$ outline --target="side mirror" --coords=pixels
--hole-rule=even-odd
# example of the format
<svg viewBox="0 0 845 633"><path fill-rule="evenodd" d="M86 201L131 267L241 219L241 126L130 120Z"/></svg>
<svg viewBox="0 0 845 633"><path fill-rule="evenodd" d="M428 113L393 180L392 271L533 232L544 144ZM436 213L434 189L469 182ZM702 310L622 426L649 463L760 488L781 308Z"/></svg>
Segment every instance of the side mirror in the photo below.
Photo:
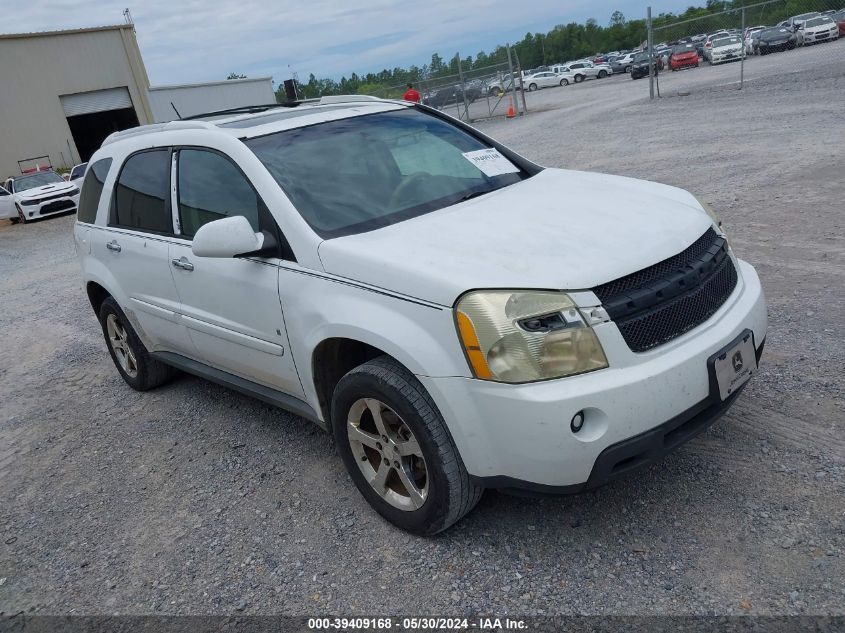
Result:
<svg viewBox="0 0 845 633"><path fill-rule="evenodd" d="M234 216L210 222L200 227L193 239L192 246L192 251L194 255L201 257L230 258L260 250L263 246L265 237L262 233L254 232L248 220L242 216Z"/></svg>

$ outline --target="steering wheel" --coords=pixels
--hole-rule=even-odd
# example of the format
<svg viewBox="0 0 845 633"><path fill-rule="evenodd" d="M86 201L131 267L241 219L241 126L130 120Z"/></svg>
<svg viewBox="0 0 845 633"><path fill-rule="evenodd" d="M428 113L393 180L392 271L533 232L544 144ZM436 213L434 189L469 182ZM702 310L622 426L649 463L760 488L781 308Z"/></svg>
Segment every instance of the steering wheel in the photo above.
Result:
<svg viewBox="0 0 845 633"><path fill-rule="evenodd" d="M388 205L394 208L411 189L411 188L419 185L422 181L431 177L431 175L427 172L414 172L408 176L398 185L391 195Z"/></svg>

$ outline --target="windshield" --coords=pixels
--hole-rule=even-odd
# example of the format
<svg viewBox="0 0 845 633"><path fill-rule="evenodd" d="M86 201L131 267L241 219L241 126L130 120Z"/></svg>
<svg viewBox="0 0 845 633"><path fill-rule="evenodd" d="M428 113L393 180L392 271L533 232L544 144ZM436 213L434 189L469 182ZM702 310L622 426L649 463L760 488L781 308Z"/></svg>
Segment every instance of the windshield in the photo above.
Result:
<svg viewBox="0 0 845 633"><path fill-rule="evenodd" d="M813 27L831 23L834 21L827 17L818 17L807 20L804 24L805 27Z"/></svg>
<svg viewBox="0 0 845 633"><path fill-rule="evenodd" d="M50 171L40 172L30 175L19 177L14 180L14 184L16 192L20 192L54 183L64 183L63 179L57 173Z"/></svg>
<svg viewBox="0 0 845 633"><path fill-rule="evenodd" d="M688 52L696 52L696 47L691 44L683 44L676 46L673 50L673 54L680 54Z"/></svg>
<svg viewBox="0 0 845 633"><path fill-rule="evenodd" d="M354 117L276 133L244 141L266 167L310 226L324 238L338 237L380 228L457 203L465 199L516 183L530 175L494 151L483 153L491 147L452 124L419 110L407 109Z"/></svg>
<svg viewBox="0 0 845 633"><path fill-rule="evenodd" d="M633 60L631 61L638 62L647 61L648 59L648 53L646 52L641 52L643 53L638 53L633 56Z"/></svg>
<svg viewBox="0 0 845 633"><path fill-rule="evenodd" d="M764 38L770 38L788 36L792 33L788 29L784 28L776 28L762 31L759 35L759 37Z"/></svg>
<svg viewBox="0 0 845 633"><path fill-rule="evenodd" d="M741 43L739 37L727 37L718 39L713 41L713 47L715 48L737 44Z"/></svg>

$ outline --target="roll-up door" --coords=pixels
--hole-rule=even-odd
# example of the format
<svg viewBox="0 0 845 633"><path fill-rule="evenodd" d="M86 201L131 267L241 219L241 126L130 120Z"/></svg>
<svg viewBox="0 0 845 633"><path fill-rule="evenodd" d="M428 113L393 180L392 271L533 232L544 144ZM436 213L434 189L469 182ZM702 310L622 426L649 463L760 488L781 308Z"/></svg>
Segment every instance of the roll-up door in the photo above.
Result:
<svg viewBox="0 0 845 633"><path fill-rule="evenodd" d="M102 90L79 93L61 96L60 99L66 116L69 117L133 107L127 87L119 87Z"/></svg>

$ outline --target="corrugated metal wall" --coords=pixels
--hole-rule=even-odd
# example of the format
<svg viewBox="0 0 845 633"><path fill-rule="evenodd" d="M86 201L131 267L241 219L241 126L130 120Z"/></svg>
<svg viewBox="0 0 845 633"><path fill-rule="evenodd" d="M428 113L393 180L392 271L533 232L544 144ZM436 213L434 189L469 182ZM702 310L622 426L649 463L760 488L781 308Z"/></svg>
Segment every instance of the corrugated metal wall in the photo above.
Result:
<svg viewBox="0 0 845 633"><path fill-rule="evenodd" d="M152 87L149 92L149 100L156 123L178 119L171 102L182 117L242 106L275 103L275 97L271 78L233 80L202 84Z"/></svg>
<svg viewBox="0 0 845 633"><path fill-rule="evenodd" d="M141 124L151 123L152 115L147 98L148 81L131 25L106 29L38 34L34 36L0 36L0 178L19 173L17 161L34 156L48 156L55 167L72 166L79 158L62 105L61 96L120 87L125 87Z"/></svg>

